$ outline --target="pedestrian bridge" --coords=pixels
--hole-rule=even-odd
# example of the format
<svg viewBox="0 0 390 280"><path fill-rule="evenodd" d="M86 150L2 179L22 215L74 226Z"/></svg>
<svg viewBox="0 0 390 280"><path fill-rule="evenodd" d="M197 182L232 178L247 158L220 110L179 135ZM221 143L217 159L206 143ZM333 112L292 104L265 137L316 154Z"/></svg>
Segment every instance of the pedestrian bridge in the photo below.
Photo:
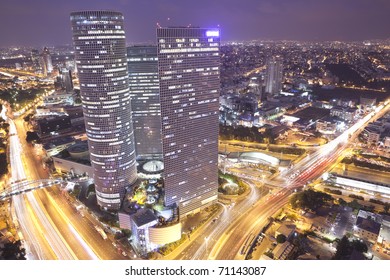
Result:
<svg viewBox="0 0 390 280"><path fill-rule="evenodd" d="M22 194L30 191L38 189L51 187L55 185L64 183L65 182L61 179L55 178L57 179L51 179L29 180L31 181L23 180L18 182L14 182L6 186L5 190L0 191L0 201L10 197L16 195Z"/></svg>

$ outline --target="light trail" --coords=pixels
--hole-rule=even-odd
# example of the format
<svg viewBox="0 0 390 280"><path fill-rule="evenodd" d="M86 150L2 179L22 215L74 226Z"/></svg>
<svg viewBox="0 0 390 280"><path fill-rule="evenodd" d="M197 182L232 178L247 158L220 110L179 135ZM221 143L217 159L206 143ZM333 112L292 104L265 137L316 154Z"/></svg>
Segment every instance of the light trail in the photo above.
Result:
<svg viewBox="0 0 390 280"><path fill-rule="evenodd" d="M224 209L222 213L218 219L218 221L214 222L214 228L208 236L207 247L210 256L212 249L215 245L220 237L231 226L232 222L238 218L255 204L259 200L260 196L256 188L253 184L248 181L244 181L251 189L250 198L246 200L241 202L238 210L236 205L229 209L225 204ZM193 260L209 258L212 259L213 257L206 256L206 244L204 241L202 244L191 258Z"/></svg>
<svg viewBox="0 0 390 280"><path fill-rule="evenodd" d="M41 223L45 233L45 237L51 248L55 253L59 259L75 259L75 255L70 249L63 238L44 212L32 193L29 193L25 196ZM19 182L27 179L22 160L22 150L16 127L14 121L7 117L7 120L9 124L9 146L10 154L11 176L11 183ZM27 242L30 248L35 248L30 253L35 254L35 257L39 259L43 258L42 248L39 247L39 241L36 235L36 231L39 231L34 224L30 222L29 215L21 196L15 196L13 199L13 204L15 208L15 213L18 221L23 222L22 229L23 236L30 238ZM6 109L4 105L1 115L6 117Z"/></svg>
<svg viewBox="0 0 390 280"><path fill-rule="evenodd" d="M86 243L76 230L74 228L71 224L68 224L68 226L70 230L79 242L81 245L85 250L91 258L93 260L100 260L100 259Z"/></svg>

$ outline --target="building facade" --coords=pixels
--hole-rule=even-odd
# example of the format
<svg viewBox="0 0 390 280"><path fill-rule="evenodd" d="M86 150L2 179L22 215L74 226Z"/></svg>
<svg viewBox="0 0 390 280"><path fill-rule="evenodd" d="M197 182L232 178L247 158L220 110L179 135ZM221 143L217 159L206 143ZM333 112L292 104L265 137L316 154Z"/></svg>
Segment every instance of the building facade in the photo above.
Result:
<svg viewBox="0 0 390 280"><path fill-rule="evenodd" d="M42 70L40 62L40 55L38 50L36 49L32 49L31 52L31 60L33 69L36 73L40 73Z"/></svg>
<svg viewBox="0 0 390 280"><path fill-rule="evenodd" d="M282 90L283 74L283 68L282 61L280 57L274 57L267 62L267 68L265 78L265 91L267 94L272 96L280 94L281 90Z"/></svg>
<svg viewBox="0 0 390 280"><path fill-rule="evenodd" d="M78 72L83 111L94 179L98 204L104 209L115 210L119 209L127 188L137 180L133 129L131 115L131 107L126 56L125 36L123 14L111 11L85 11L71 13L71 20L76 61Z"/></svg>
<svg viewBox="0 0 390 280"><path fill-rule="evenodd" d="M46 75L52 73L53 69L53 67L51 55L49 50L46 46L43 50L42 54L43 62L45 66L46 71Z"/></svg>
<svg viewBox="0 0 390 280"><path fill-rule="evenodd" d="M133 46L127 48L127 58L129 74L129 81L132 111L132 116L134 132L135 144L137 158L143 159L156 158L162 158L161 127L161 117L159 91L158 69L157 56L157 46Z"/></svg>
<svg viewBox="0 0 390 280"><path fill-rule="evenodd" d="M219 29L191 28L179 28L157 28L158 54L162 131L164 171L163 175L165 192L165 206L178 205L180 217L196 212L217 200L218 178L218 121L220 86L220 46Z"/></svg>
<svg viewBox="0 0 390 280"><path fill-rule="evenodd" d="M59 69L59 76L57 77L57 81L55 82L55 86L60 87L58 88L64 90L68 93L72 93L73 91L73 86L72 75L71 70L69 70L66 68L63 68Z"/></svg>

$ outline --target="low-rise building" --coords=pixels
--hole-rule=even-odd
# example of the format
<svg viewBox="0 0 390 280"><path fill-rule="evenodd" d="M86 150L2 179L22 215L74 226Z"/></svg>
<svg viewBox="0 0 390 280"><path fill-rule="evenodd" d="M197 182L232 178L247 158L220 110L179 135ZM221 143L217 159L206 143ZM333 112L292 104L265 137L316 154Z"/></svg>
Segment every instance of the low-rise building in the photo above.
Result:
<svg viewBox="0 0 390 280"><path fill-rule="evenodd" d="M43 147L46 152L47 157L51 157L56 155L72 145L76 144L76 142L74 138L70 136L63 136L65 137L61 137L54 139L52 139L44 144Z"/></svg>
<svg viewBox="0 0 390 280"><path fill-rule="evenodd" d="M369 98L361 96L360 99L360 105L363 110L368 109L372 109L375 105L377 101L376 98Z"/></svg>
<svg viewBox="0 0 390 280"><path fill-rule="evenodd" d="M128 216L122 213L120 216L120 226L126 228L130 223L133 239L133 246L136 251L142 255L144 255L166 244L174 242L181 238L181 223L177 222L165 225L158 225L158 216L150 209L146 208L142 208L132 215ZM127 220L130 219L130 222Z"/></svg>
<svg viewBox="0 0 390 280"><path fill-rule="evenodd" d="M296 230L296 226L293 224L282 224L275 232L275 238L277 238L277 236L281 234L285 236L286 236L287 240L288 239L292 237Z"/></svg>
<svg viewBox="0 0 390 280"><path fill-rule="evenodd" d="M354 235L362 239L370 242L374 244L377 242L381 228L382 221L382 217L379 215L372 213L366 211L360 210L357 217L356 223L354 229Z"/></svg>
<svg viewBox="0 0 390 280"><path fill-rule="evenodd" d="M384 147L388 150L390 151L390 136L386 136L384 139Z"/></svg>
<svg viewBox="0 0 390 280"><path fill-rule="evenodd" d="M337 124L330 119L329 118L325 118L323 119L317 120L316 125L316 131L317 131L323 134L336 134Z"/></svg>
<svg viewBox="0 0 390 280"><path fill-rule="evenodd" d="M41 137L45 137L49 136L54 133L57 133L65 131L70 130L72 126L70 118L67 114L57 114L59 115L55 115L43 116L37 119L36 120L36 124L37 132Z"/></svg>
<svg viewBox="0 0 390 280"><path fill-rule="evenodd" d="M287 241L285 242L277 245L273 251L274 259L277 260L283 260L287 259L290 254L294 248L294 245Z"/></svg>
<svg viewBox="0 0 390 280"><path fill-rule="evenodd" d="M78 141L77 143L66 148L67 152L62 152L52 157L55 169L61 173L70 173L73 175L83 175L91 177L93 174L93 169L91 165L87 141Z"/></svg>
<svg viewBox="0 0 390 280"><path fill-rule="evenodd" d="M336 106L331 109L330 114L332 116L334 116L344 120L350 122L354 120L357 113L357 108L344 107L338 106Z"/></svg>
<svg viewBox="0 0 390 280"><path fill-rule="evenodd" d="M153 212L153 211L147 208L143 208L136 213L130 216L130 221L133 240L133 245L136 250L142 255L144 255L151 251L157 249L157 246L151 243L149 239L149 229L158 223L158 218Z"/></svg>
<svg viewBox="0 0 390 280"><path fill-rule="evenodd" d="M368 142L366 143L373 144L377 144L380 139L381 131L375 127L371 126L369 126L365 128L362 134L363 138Z"/></svg>

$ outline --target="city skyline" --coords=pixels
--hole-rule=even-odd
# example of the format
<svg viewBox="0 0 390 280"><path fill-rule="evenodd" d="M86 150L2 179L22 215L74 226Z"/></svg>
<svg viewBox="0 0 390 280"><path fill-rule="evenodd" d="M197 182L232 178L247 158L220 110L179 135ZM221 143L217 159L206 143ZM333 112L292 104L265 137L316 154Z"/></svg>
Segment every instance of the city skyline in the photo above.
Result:
<svg viewBox="0 0 390 280"><path fill-rule="evenodd" d="M274 1L265 0L261 1L248 1L244 4L238 1L215 1L211 3L204 1L193 3L186 1L162 1L151 0L146 3L121 0L106 2L71 1L56 3L52 1L43 0L31 2L23 0L5 2L0 13L0 32L3 36L1 47L22 45L37 46L70 44L70 35L67 20L69 13L76 10L120 10L126 18L125 27L128 33L127 38L127 44L142 43L155 43L155 27L158 23L162 26L184 26L192 24L194 26L218 26L222 29L223 41L265 39L274 40L331 41L335 40L346 41L352 41L382 39L388 39L390 35L387 29L381 27L390 25L390 19L386 15L390 8L390 2L381 0L369 1L359 0L352 3L348 0L338 1L311 1L310 5L302 1L288 1L284 0ZM25 21L15 21L15 18L23 18L29 22L29 28L25 28Z"/></svg>
<svg viewBox="0 0 390 280"><path fill-rule="evenodd" d="M0 259L57 260L330 260L390 260L390 40L347 42L348 38L387 35L389 0L353 0L306 1L268 0L226 1L130 0L67 2L54 3L44 0L37 0L32 8L23 0L16 0L17 9L7 2L0 13L0 31L6 41L11 42L14 37L31 44L38 41L41 47L0 48ZM345 38L335 41L278 41L278 36L309 38ZM230 41L233 37L247 38L270 33L275 40ZM3 10L17 20L4 33ZM44 38L54 41L70 40L74 43L55 47ZM20 22L32 25L20 30ZM62 13L67 13L67 22L62 22ZM258 269L249 274L261 275ZM45 28L37 27L44 22Z"/></svg>

